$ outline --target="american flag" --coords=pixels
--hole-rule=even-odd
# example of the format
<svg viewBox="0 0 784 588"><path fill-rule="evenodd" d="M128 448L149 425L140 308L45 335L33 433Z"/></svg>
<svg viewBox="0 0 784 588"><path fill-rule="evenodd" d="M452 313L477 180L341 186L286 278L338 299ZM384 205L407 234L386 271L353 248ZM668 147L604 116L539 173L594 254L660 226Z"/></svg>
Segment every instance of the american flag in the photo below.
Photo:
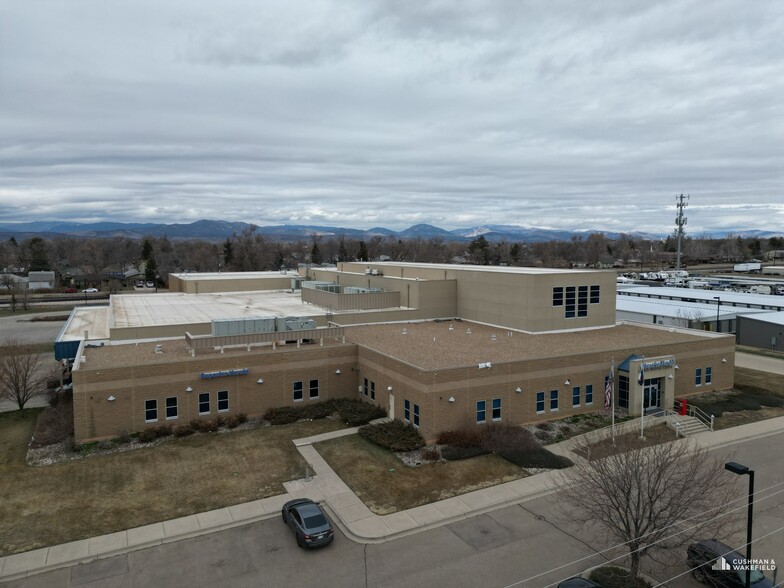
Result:
<svg viewBox="0 0 784 588"><path fill-rule="evenodd" d="M612 405L613 396L614 374L614 370L612 364L608 377L606 378L605 393L605 397L604 406L605 410L609 410Z"/></svg>

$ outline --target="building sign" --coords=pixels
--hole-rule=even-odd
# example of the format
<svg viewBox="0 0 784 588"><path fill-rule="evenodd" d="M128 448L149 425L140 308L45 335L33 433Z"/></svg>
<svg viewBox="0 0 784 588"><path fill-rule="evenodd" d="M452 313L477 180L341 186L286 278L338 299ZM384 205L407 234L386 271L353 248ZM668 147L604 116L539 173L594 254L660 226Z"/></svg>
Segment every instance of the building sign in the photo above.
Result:
<svg viewBox="0 0 784 588"><path fill-rule="evenodd" d="M240 369L223 370L210 372L203 372L199 375L201 379L209 379L232 376L243 375L247 375L249 372L249 368L244 368Z"/></svg>
<svg viewBox="0 0 784 588"><path fill-rule="evenodd" d="M672 359L660 360L642 363L643 370L652 370L657 369L675 367L675 358L670 358Z"/></svg>

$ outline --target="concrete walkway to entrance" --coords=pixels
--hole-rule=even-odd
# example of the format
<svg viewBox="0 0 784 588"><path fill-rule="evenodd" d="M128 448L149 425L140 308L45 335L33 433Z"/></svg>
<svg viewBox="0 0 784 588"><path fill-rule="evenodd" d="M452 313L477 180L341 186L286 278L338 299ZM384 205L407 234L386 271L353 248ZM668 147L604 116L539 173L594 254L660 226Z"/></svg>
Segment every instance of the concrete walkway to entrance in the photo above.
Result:
<svg viewBox="0 0 784 588"><path fill-rule="evenodd" d="M282 505L293 498L307 497L322 503L334 521L347 536L356 542L375 543L395 539L472 516L546 495L557 489L558 472L542 473L385 516L373 514L320 456L312 445L321 441L355 433L357 429L353 428L294 441L295 445L311 467L314 475L284 484L286 494L105 535L0 558L0 583L39 573L213 532L279 516ZM784 416L718 431L701 433L690 437L700 445L712 450L747 440L781 433L784 429ZM568 454L572 440L547 447L557 453Z"/></svg>

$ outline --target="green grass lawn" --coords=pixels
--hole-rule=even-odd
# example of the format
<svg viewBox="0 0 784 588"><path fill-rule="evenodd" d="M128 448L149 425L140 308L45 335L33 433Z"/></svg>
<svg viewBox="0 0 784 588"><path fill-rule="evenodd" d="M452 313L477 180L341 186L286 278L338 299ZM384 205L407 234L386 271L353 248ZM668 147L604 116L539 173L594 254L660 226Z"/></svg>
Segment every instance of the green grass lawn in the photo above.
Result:
<svg viewBox="0 0 784 588"><path fill-rule="evenodd" d="M0 556L90 537L284 493L283 482L305 476L305 463L291 440L343 428L342 424L330 419L220 434L201 434L173 440L158 446L120 453L94 456L81 460L43 467L30 467L25 464L26 451L39 411L31 409L23 412L0 414Z"/></svg>

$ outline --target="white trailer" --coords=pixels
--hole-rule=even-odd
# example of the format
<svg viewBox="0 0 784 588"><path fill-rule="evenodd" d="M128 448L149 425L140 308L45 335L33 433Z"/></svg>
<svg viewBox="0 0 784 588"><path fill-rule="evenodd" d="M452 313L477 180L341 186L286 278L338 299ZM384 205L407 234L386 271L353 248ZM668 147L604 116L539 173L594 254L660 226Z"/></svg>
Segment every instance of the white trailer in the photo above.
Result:
<svg viewBox="0 0 784 588"><path fill-rule="evenodd" d="M734 264L733 272L753 273L757 273L761 272L762 267L761 263L757 262L750 262L746 263Z"/></svg>

